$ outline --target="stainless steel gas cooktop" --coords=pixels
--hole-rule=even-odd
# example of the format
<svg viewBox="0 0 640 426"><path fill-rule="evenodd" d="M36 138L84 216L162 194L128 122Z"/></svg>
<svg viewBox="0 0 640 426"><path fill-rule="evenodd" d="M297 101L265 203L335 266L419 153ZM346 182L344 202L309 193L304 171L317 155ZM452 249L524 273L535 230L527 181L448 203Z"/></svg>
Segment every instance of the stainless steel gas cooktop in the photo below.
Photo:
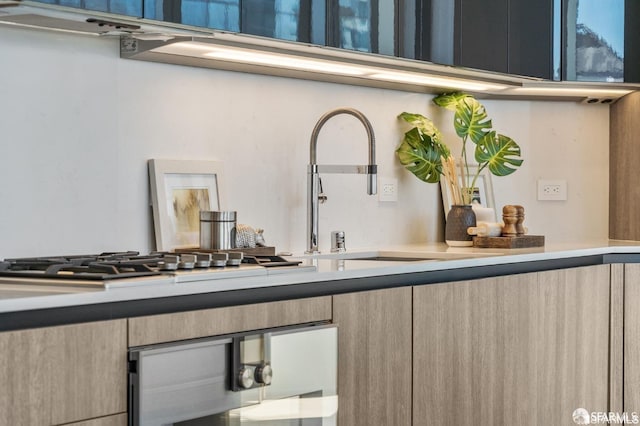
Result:
<svg viewBox="0 0 640 426"><path fill-rule="evenodd" d="M298 272L315 270L314 266L304 265L299 261L289 261L277 256L245 256L241 253L202 253L198 252L180 253L154 252L143 256L138 251L124 251L87 255L52 256L6 259L0 262L0 284L28 285L71 286L102 288L113 288L154 284L164 284L181 283L241 277L267 275L271 273L281 273Z"/></svg>

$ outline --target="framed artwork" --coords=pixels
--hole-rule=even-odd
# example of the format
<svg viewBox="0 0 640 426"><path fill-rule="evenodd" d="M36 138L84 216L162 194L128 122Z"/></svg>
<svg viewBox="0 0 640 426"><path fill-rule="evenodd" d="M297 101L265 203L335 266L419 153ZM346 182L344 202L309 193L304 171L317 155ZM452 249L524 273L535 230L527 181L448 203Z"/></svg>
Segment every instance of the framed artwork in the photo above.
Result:
<svg viewBox="0 0 640 426"><path fill-rule="evenodd" d="M199 247L199 211L214 211L221 210L222 200L222 163L216 161L166 160L150 159L148 163L150 181L151 197L156 245L156 251L168 251L180 248L188 248Z"/></svg>
<svg viewBox="0 0 640 426"><path fill-rule="evenodd" d="M494 209L494 222L496 222L495 208L495 204L491 178L491 174L486 167L477 178L475 186L471 191L472 195L471 201L478 204L483 207ZM452 197L443 175L440 181L442 195L445 218L450 209L452 202ZM476 166L469 166L469 175L473 177L477 173L478 167ZM461 177L457 176L461 184L461 188L464 192L465 187L462 183Z"/></svg>

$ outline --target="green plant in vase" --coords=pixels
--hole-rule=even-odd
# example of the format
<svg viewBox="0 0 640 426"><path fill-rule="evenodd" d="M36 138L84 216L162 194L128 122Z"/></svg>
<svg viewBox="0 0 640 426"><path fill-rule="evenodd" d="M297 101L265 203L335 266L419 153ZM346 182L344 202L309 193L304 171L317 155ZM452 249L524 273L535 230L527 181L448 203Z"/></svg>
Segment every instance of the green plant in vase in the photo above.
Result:
<svg viewBox="0 0 640 426"><path fill-rule="evenodd" d="M495 176L506 176L512 174L523 162L519 145L512 139L493 130L491 120L487 115L485 107L471 95L460 92L438 95L432 100L435 104L454 112L453 123L456 134L462 139L462 146L458 162L452 157L450 148L443 142L441 133L430 119L420 114L404 112L400 114L399 118L414 126L406 132L396 153L401 164L419 179L428 183L437 183L444 175L454 205L470 205L478 177L486 169ZM473 226L468 220L464 221L463 231L464 245L470 245L471 237L466 234L467 225L475 227L475 218L473 214ZM470 174L469 159L471 155L477 167L474 174ZM449 228L445 232L449 244Z"/></svg>
<svg viewBox="0 0 640 426"><path fill-rule="evenodd" d="M470 204L472 194L469 188L474 188L478 177L487 168L494 176L506 176L516 171L523 162L519 145L509 137L498 133L492 129L492 121L488 117L484 106L471 95L460 92L438 95L432 100L435 104L454 112L453 124L457 135L462 139L462 147L457 167L449 148L442 140L441 133L430 119L420 114L403 112L398 117L414 126L405 133L400 145L396 151L399 160L403 166L421 180L430 183L438 183L443 174L447 180L447 184L453 189L452 196L455 204ZM469 148L473 148L473 157L478 167L474 175L470 174L468 155ZM457 179L458 172L461 178Z"/></svg>

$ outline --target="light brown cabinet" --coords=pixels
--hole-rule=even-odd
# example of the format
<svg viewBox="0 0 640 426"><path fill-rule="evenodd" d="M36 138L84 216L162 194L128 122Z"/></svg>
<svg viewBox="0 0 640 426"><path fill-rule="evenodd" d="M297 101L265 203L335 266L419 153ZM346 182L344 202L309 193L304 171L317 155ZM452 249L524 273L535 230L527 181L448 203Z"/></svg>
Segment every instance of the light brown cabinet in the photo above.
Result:
<svg viewBox="0 0 640 426"><path fill-rule="evenodd" d="M626 264L624 267L624 394L624 411L640 413L640 264Z"/></svg>
<svg viewBox="0 0 640 426"><path fill-rule="evenodd" d="M0 333L0 425L53 425L73 422L127 412L127 395L126 320L115 320Z"/></svg>
<svg viewBox="0 0 640 426"><path fill-rule="evenodd" d="M382 425L405 426L411 425L411 362L412 358L411 337L411 309L412 289L408 287L346 294L334 296L333 316L339 330L338 383L338 393L340 400L338 419L339 425L360 426Z"/></svg>
<svg viewBox="0 0 640 426"><path fill-rule="evenodd" d="M621 98L610 107L610 123L609 184L609 239L640 240L640 224L637 213L640 208L640 187L638 183L637 167L640 162L640 145L637 138L640 133L640 120L637 119L640 114L640 92L633 92Z"/></svg>
<svg viewBox="0 0 640 426"><path fill-rule="evenodd" d="M505 424L536 425L574 425L571 414L579 406L591 411L640 411L640 300L640 265L623 265L601 265L458 282L394 288L337 295L202 310L30 330L0 333L0 426L72 424L79 426L124 426L127 421L127 346L137 346L289 325L331 320L339 326L338 367L339 425L391 425L395 426Z"/></svg>
<svg viewBox="0 0 640 426"><path fill-rule="evenodd" d="M571 415L580 406L590 411L608 411L609 403L610 274L608 265L595 266L416 287L414 293L413 425L475 425L480 424L559 425L574 425Z"/></svg>

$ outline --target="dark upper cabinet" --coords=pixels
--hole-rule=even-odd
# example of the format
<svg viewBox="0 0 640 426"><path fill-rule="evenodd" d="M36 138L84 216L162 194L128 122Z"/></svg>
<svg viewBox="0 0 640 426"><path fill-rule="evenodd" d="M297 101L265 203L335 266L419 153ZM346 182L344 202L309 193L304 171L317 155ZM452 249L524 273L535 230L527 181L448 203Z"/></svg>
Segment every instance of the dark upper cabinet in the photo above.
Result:
<svg viewBox="0 0 640 426"><path fill-rule="evenodd" d="M640 82L640 28L637 23L640 13L640 2L636 0L609 0L605 2L601 0L556 0L562 3L562 79L570 81L633 82Z"/></svg>
<svg viewBox="0 0 640 426"><path fill-rule="evenodd" d="M553 36L554 32L553 0L453 0L415 0L416 5L415 58L442 64L455 65L484 70L550 79L554 76Z"/></svg>
<svg viewBox="0 0 640 426"><path fill-rule="evenodd" d="M509 4L508 24L508 41L507 45L508 59L507 73L551 79L558 75L554 69L553 48L554 21L553 8L553 0L537 0L533 1L511 0Z"/></svg>
<svg viewBox="0 0 640 426"><path fill-rule="evenodd" d="M142 17L143 9L142 0L35 0L44 3L58 5L69 7L89 10L110 13L135 17Z"/></svg>
<svg viewBox="0 0 640 426"><path fill-rule="evenodd" d="M430 38L418 53L418 58L440 63L553 80L603 82L640 82L640 28L637 24L640 13L640 0L484 0L422 0L423 7L430 10L426 19L422 18L422 33L428 33Z"/></svg>
<svg viewBox="0 0 640 426"><path fill-rule="evenodd" d="M177 23L193 26L255 35L292 41L320 44L325 44L324 25L324 8L319 8L320 0L144 0L144 17L148 19Z"/></svg>
<svg viewBox="0 0 640 426"><path fill-rule="evenodd" d="M454 27L454 64L474 68L503 72L508 72L509 67L508 58L508 44L509 19L508 12L509 0L485 0L481 1L469 0L456 0Z"/></svg>
<svg viewBox="0 0 640 426"><path fill-rule="evenodd" d="M552 0L482 0L456 0L456 6L454 24L454 64L473 68L513 74L552 79L553 75L553 7Z"/></svg>
<svg viewBox="0 0 640 426"><path fill-rule="evenodd" d="M396 24L397 6L396 2L387 0L326 0L327 9L326 22L327 45L357 51L390 55L396 55L397 50L396 35L398 28Z"/></svg>
<svg viewBox="0 0 640 426"><path fill-rule="evenodd" d="M624 80L624 15L625 0L609 0L604 5L602 1L585 0L562 0L562 15L563 23L562 46L562 79L573 81L604 81L619 82Z"/></svg>
<svg viewBox="0 0 640 426"><path fill-rule="evenodd" d="M470 0L38 0L47 3L219 30L249 34L278 39L329 46L356 51L386 55L552 80L623 82L640 82L640 27L635 22L640 15L640 0Z"/></svg>
<svg viewBox="0 0 640 426"><path fill-rule="evenodd" d="M625 3L625 17L624 24L625 32L624 55L624 78L625 82L640 82L640 27L637 22L640 18L640 1L627 0Z"/></svg>
<svg viewBox="0 0 640 426"><path fill-rule="evenodd" d="M144 0L144 17L149 19L183 24L213 29L237 32L285 40L325 45L356 51L395 55L397 50L396 37L396 2L387 0Z"/></svg>

